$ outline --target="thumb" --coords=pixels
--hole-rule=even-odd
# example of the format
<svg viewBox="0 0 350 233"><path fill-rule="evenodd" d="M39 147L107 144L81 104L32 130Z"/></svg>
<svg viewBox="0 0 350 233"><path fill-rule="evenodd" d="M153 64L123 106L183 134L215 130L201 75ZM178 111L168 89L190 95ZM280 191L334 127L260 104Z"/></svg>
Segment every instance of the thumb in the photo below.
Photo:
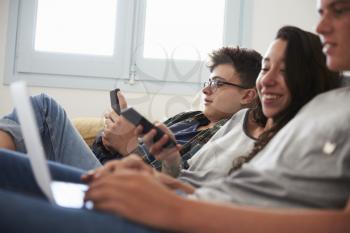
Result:
<svg viewBox="0 0 350 233"><path fill-rule="evenodd" d="M117 94L117 95L121 109L126 109L127 107L127 102L124 96L121 92L120 90Z"/></svg>

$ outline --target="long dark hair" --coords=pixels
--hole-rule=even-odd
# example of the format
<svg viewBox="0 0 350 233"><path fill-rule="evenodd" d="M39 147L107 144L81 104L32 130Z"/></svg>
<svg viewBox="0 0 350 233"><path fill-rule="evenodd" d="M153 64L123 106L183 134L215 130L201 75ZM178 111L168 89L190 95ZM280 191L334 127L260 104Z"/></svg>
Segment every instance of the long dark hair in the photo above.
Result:
<svg viewBox="0 0 350 233"><path fill-rule="evenodd" d="M280 39L286 41L287 45L285 53L285 60L286 70L285 81L290 91L292 100L289 106L274 118L274 126L260 135L249 155L239 157L233 161L233 166L231 171L238 169L246 162L250 161L258 152L262 150L278 131L288 123L307 102L317 95L340 86L340 77L339 73L333 72L328 69L326 65L326 58L322 51L322 45L318 36L312 33L303 30L293 26L283 26L278 32L275 39Z"/></svg>

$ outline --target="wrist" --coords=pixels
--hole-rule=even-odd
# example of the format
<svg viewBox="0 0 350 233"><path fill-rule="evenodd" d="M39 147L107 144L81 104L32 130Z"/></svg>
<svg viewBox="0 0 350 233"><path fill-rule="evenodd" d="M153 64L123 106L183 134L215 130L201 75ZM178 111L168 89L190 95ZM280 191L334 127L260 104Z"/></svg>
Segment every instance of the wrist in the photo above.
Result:
<svg viewBox="0 0 350 233"><path fill-rule="evenodd" d="M178 166L180 163L181 165L181 156L179 152L177 150L174 154L170 155L165 159L162 162L168 166L175 166L173 165Z"/></svg>
<svg viewBox="0 0 350 233"><path fill-rule="evenodd" d="M172 176L173 177L177 177L182 169L182 163L181 161L182 159L179 153L175 157L170 160L164 160L162 163L162 171Z"/></svg>
<svg viewBox="0 0 350 233"><path fill-rule="evenodd" d="M124 156L125 157L126 157L132 154L142 155L143 154L139 147L139 144L137 144L135 148L130 151L127 151Z"/></svg>

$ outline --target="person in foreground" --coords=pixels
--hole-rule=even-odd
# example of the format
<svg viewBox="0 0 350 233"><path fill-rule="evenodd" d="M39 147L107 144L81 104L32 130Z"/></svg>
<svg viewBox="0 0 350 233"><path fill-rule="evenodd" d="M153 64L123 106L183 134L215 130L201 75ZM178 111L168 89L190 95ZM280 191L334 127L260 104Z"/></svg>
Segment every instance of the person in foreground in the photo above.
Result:
<svg viewBox="0 0 350 233"><path fill-rule="evenodd" d="M164 122L174 134L178 143L183 145L180 152L184 158L190 158L204 145L231 116L242 108L251 106L257 98L255 87L255 82L261 67L261 55L253 50L236 47L224 47L212 52L209 56L210 79L209 83L217 87L215 92L206 87L202 90L205 101L203 112L195 111L180 113ZM43 94L31 98L47 158L50 160L87 170L99 167L107 161L127 156L132 151L138 150L140 155L144 156L146 161L159 168L159 163L150 159L149 153L143 145L138 146L137 135L134 134L134 127L124 119L112 111L105 114L105 128L102 134L94 144L92 152L81 137L68 118L63 108L53 99ZM25 152L25 146L16 114L13 112L0 119L0 147ZM119 92L118 97L122 108L126 108L127 104L123 95Z"/></svg>
<svg viewBox="0 0 350 233"><path fill-rule="evenodd" d="M283 128L256 158L228 177L224 182L237 180L230 186L236 190L227 197L235 198L238 205L204 201L185 198L172 192L154 178L153 170L134 157L131 164L130 160L120 161L121 168L115 172L101 177L92 182L86 196L86 200L93 200L96 208L116 215L92 211L66 209L51 205L44 201L31 197L4 191L0 191L0 200L1 232L23 232L27 231L44 232L160 232L152 228L175 232L276 232L276 229L281 232L349 232L350 208L345 208L349 191L349 169L350 143L348 138L350 113L348 105L350 98L350 90L348 86L318 96L303 108L292 121ZM324 50L327 56L327 65L334 70L350 70L350 49L348 44L350 33L350 1L319 0L321 19L318 30L325 42ZM329 211L282 208L278 209L266 209L280 203L280 207L301 207L334 209ZM19 214L29 217L18 220ZM119 216L127 217L131 222ZM330 113L324 114L326 108ZM2 151L3 156L8 152ZM38 215L45 212L45 216ZM260 189L263 185L266 189ZM122 169L128 167L133 169Z"/></svg>

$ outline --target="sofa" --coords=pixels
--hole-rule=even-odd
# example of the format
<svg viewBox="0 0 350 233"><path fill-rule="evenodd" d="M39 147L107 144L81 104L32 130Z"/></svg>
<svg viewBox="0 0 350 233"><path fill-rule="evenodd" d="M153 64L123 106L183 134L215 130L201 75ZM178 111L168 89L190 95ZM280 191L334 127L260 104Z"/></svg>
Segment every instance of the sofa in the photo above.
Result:
<svg viewBox="0 0 350 233"><path fill-rule="evenodd" d="M89 146L91 149L92 144L95 139L96 135L102 130L104 126L104 122L103 118L91 117L82 117L78 118L73 118L72 121L73 124L81 135L85 141Z"/></svg>

